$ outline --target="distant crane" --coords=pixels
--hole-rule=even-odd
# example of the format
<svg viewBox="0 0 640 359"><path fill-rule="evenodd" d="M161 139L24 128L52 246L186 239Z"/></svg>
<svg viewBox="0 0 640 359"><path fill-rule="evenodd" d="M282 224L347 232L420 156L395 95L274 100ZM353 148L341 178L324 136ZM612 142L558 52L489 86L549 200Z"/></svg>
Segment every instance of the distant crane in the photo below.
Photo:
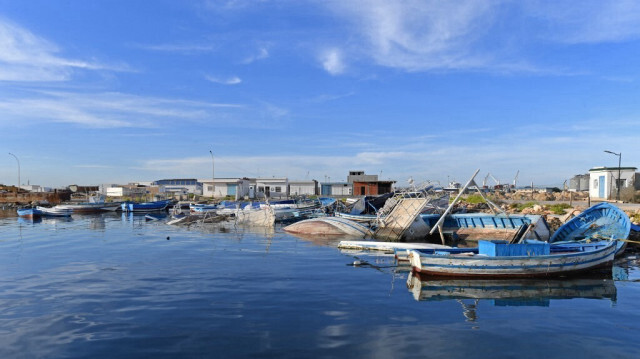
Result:
<svg viewBox="0 0 640 359"><path fill-rule="evenodd" d="M490 173L488 173L483 180L482 184L483 188L488 188L487 182L488 180L489 175L490 177Z"/></svg>
<svg viewBox="0 0 640 359"><path fill-rule="evenodd" d="M511 187L515 189L517 185L517 181L519 174L519 170L518 170L514 178L513 183L513 187Z"/></svg>

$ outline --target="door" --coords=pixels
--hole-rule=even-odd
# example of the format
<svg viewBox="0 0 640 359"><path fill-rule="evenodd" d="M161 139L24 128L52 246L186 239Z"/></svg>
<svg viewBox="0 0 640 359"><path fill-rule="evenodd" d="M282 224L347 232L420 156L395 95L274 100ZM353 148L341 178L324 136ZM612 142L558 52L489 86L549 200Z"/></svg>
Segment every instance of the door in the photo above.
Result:
<svg viewBox="0 0 640 359"><path fill-rule="evenodd" d="M600 176L599 179L599 198L605 198L605 176Z"/></svg>
<svg viewBox="0 0 640 359"><path fill-rule="evenodd" d="M332 193L331 189L331 185L323 184L321 186L321 195L331 195Z"/></svg>
<svg viewBox="0 0 640 359"><path fill-rule="evenodd" d="M237 184L227 184L227 195L232 196L236 196L237 190Z"/></svg>

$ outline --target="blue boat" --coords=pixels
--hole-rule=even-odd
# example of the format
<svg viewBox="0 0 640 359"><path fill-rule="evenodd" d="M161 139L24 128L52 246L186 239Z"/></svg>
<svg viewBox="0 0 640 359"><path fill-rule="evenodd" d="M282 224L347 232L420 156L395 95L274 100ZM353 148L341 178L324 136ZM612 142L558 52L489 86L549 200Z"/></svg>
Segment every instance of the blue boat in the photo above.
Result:
<svg viewBox="0 0 640 359"><path fill-rule="evenodd" d="M26 218L38 218L42 216L42 212L36 208L22 208L17 210L17 213L19 217Z"/></svg>
<svg viewBox="0 0 640 359"><path fill-rule="evenodd" d="M630 220L624 211L620 210L617 206L604 202L595 205L587 209L561 226L550 238L549 242L555 245L561 245L567 247L596 245L598 242L610 240L618 240L616 255L623 252L627 244L626 240L630 234L631 224Z"/></svg>
<svg viewBox="0 0 640 359"><path fill-rule="evenodd" d="M443 225L443 233L454 234L460 239L465 240L498 239L509 240L522 228L534 224L533 228L526 234L525 239L531 239L543 241L547 241L550 236L550 230L547 222L542 216L538 215L507 214L465 213L463 214L451 214L446 216ZM433 229L440 217L438 214L421 214L422 219Z"/></svg>
<svg viewBox="0 0 640 359"><path fill-rule="evenodd" d="M139 203L127 203L127 211L132 212L139 212L160 211L165 210L171 202L170 200L163 200L159 201Z"/></svg>

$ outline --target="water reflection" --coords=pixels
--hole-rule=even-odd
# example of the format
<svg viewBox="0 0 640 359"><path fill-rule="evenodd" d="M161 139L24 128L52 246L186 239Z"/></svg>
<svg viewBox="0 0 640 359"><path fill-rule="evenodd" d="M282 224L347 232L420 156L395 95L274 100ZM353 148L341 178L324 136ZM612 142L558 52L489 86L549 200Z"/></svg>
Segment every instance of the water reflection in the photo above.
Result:
<svg viewBox="0 0 640 359"><path fill-rule="evenodd" d="M407 287L417 301L458 300L463 307L463 311L468 320L475 320L478 300L487 300L495 306L549 306L551 300L580 298L597 299L608 299L615 304L617 292L614 279L601 277L550 279L504 279L496 280L474 279L458 279L422 278L417 274L410 273L407 280ZM462 302L464 300L473 300L473 303Z"/></svg>

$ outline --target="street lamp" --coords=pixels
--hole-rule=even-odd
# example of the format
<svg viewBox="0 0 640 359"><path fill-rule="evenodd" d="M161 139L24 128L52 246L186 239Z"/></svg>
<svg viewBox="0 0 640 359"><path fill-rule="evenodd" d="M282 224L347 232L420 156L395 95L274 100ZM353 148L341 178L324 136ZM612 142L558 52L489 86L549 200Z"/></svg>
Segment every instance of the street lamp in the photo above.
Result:
<svg viewBox="0 0 640 359"><path fill-rule="evenodd" d="M208 152L210 152L212 160L212 199L215 198L215 180L214 163L214 156L211 150Z"/></svg>
<svg viewBox="0 0 640 359"><path fill-rule="evenodd" d="M621 152L619 153L611 152L613 151L604 150L604 152L615 155L619 157L618 172L618 177L616 185L617 189L617 199L619 202L620 198L620 194L621 176Z"/></svg>
<svg viewBox="0 0 640 359"><path fill-rule="evenodd" d="M20 162L17 156L11 153L8 154L12 156L16 159L18 166L18 184L17 193L19 192L20 186Z"/></svg>

